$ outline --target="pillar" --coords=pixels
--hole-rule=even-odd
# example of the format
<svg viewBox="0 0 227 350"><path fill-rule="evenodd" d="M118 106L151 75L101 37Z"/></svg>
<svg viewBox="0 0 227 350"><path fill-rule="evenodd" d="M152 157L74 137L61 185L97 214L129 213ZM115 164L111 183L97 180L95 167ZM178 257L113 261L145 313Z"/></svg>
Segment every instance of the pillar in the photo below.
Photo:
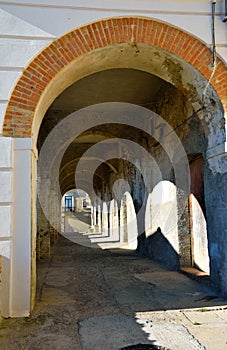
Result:
<svg viewBox="0 0 227 350"><path fill-rule="evenodd" d="M36 285L36 273L35 269L36 263L36 217L35 213L36 189L36 153L32 148L32 140L27 138L21 139L0 138L1 155L0 158L0 219L3 218L0 230L0 253L2 257L2 271L1 306L1 312L3 317L23 317L29 315L34 305Z"/></svg>
<svg viewBox="0 0 227 350"><path fill-rule="evenodd" d="M0 137L0 150L1 148L0 157L0 220L1 224L0 227L0 245L1 267L1 271L0 308L2 316L7 317L11 316L11 298L12 288L11 281L12 277L11 270L12 261L11 257L12 249L13 223L13 154L13 140L9 138Z"/></svg>
<svg viewBox="0 0 227 350"><path fill-rule="evenodd" d="M127 234L128 236L127 227L127 208L126 197L124 194L121 201L120 214L120 243L122 243L123 244L128 242L128 239Z"/></svg>
<svg viewBox="0 0 227 350"><path fill-rule="evenodd" d="M50 182L48 176L42 174L42 178L39 173L38 178L38 186L37 193L38 191L37 214L37 259L50 259L50 221L49 223L50 216ZM53 201L52 197L51 201Z"/></svg>
<svg viewBox="0 0 227 350"><path fill-rule="evenodd" d="M50 257L50 226L41 206L39 202L39 211L37 219L38 220L37 231L38 229L37 236L37 258L40 259L49 259Z"/></svg>
<svg viewBox="0 0 227 350"><path fill-rule="evenodd" d="M93 230L94 230L95 220L96 222L95 213L95 209L96 211L95 204L91 204L91 222L90 229Z"/></svg>
<svg viewBox="0 0 227 350"><path fill-rule="evenodd" d="M12 274L11 286L12 290L11 295L11 312L10 316L14 317L25 316L29 315L32 307L31 302L35 298L32 294L35 290L35 280L31 277L35 278L35 243L36 231L35 200L34 195L36 191L36 155L32 149L32 139L14 139L14 211L13 236L12 243L13 249L11 270Z"/></svg>
<svg viewBox="0 0 227 350"><path fill-rule="evenodd" d="M108 236L108 230L109 232L108 223L108 208L106 202L104 202L102 208L102 233L104 236Z"/></svg>
<svg viewBox="0 0 227 350"><path fill-rule="evenodd" d="M178 234L179 244L179 267L185 267L192 266L191 245L191 234L189 224L189 203L188 194L180 188L177 188L177 218L178 216L177 223Z"/></svg>
<svg viewBox="0 0 227 350"><path fill-rule="evenodd" d="M97 204L96 209L96 224L95 229L96 227L96 232L101 232L102 228L102 222L101 217L102 219L101 210L101 205L99 204Z"/></svg>
<svg viewBox="0 0 227 350"><path fill-rule="evenodd" d="M209 150L207 160L205 164L204 181L205 198L207 223L208 245L210 260L210 276L212 284L220 291L222 295L227 295L227 220L227 153L213 154L215 150Z"/></svg>
<svg viewBox="0 0 227 350"><path fill-rule="evenodd" d="M112 241L120 241L119 232L119 220L118 213L119 215L117 201L114 199L113 199L110 204L110 236Z"/></svg>
<svg viewBox="0 0 227 350"><path fill-rule="evenodd" d="M60 219L58 207L59 207L59 199L54 189L51 189L50 199L49 204L50 222L50 244L55 244L57 241L59 229L59 221ZM61 204L61 199L60 202Z"/></svg>

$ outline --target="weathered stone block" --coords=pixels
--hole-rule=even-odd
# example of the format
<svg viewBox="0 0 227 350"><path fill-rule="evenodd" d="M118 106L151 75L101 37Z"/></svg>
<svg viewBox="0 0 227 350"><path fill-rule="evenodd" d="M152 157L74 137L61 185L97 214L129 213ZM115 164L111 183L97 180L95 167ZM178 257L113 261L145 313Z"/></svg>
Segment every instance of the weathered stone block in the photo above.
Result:
<svg viewBox="0 0 227 350"><path fill-rule="evenodd" d="M0 167L3 168L8 168L12 167L12 139L10 138L0 137ZM1 112L1 108L0 110Z"/></svg>
<svg viewBox="0 0 227 350"><path fill-rule="evenodd" d="M0 134L2 134L3 123L4 121L5 112L7 107L7 103L5 102L1 103L0 104Z"/></svg>
<svg viewBox="0 0 227 350"><path fill-rule="evenodd" d="M6 237L11 236L11 207L9 206L0 206L0 220L1 224L0 229L0 237Z"/></svg>
<svg viewBox="0 0 227 350"><path fill-rule="evenodd" d="M0 202L11 202L12 200L12 173L7 171L8 172L0 172Z"/></svg>

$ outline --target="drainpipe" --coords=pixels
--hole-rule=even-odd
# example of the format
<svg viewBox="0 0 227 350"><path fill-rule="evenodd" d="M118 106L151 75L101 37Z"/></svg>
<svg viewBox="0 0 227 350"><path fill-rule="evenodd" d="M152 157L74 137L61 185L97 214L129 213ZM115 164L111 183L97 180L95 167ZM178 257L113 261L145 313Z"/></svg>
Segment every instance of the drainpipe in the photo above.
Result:
<svg viewBox="0 0 227 350"><path fill-rule="evenodd" d="M212 43L213 59L213 67L217 66L216 65L216 50L215 33L215 11L216 1L214 0L212 0Z"/></svg>
<svg viewBox="0 0 227 350"><path fill-rule="evenodd" d="M217 58L216 49L215 32L215 12L216 0L211 0L212 4L212 51L213 55L212 64L212 72L209 80L204 90L202 96L202 100L204 104L204 102L206 93L208 88L215 73L216 69L216 56ZM227 4L227 0L225 0L226 2Z"/></svg>
<svg viewBox="0 0 227 350"><path fill-rule="evenodd" d="M227 22L227 0L225 0L225 16L223 20L224 23Z"/></svg>

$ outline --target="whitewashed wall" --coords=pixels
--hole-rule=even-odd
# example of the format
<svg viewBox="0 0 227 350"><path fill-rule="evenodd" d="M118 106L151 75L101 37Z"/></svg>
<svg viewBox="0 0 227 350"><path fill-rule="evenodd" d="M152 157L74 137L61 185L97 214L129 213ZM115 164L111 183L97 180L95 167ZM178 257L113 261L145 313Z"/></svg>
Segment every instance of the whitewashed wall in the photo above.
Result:
<svg viewBox="0 0 227 350"><path fill-rule="evenodd" d="M113 0L24 0L22 1L17 0L13 1L0 1L0 134L2 129L2 124L7 104L14 86L24 68L33 59L36 54L46 46L55 38L79 26L104 18L127 15L146 16L159 19L181 28L186 31L198 37L208 45L212 45L211 26L211 0L177 0L173 1L165 0L154 1L146 0ZM224 4L225 0L217 0L216 9L216 36L217 50L224 60L227 61L227 24L223 23L224 13Z"/></svg>

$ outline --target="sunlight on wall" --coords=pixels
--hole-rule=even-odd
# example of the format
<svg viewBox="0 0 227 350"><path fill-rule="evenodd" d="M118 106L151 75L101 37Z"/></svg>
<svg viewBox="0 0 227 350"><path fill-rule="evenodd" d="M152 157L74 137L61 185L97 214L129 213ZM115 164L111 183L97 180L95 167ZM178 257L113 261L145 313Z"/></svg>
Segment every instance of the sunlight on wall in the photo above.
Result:
<svg viewBox="0 0 227 350"><path fill-rule="evenodd" d="M119 215L117 202L114 198L110 203L110 220L109 225L110 223L109 234L110 236L113 241L116 241L120 240L119 233Z"/></svg>
<svg viewBox="0 0 227 350"><path fill-rule="evenodd" d="M129 249L136 249L137 247L138 228L137 225L137 218L133 202L131 195L127 192L126 191L122 198L121 203L121 210L120 231L120 236L121 242L125 243L124 244L124 248Z"/></svg>
<svg viewBox="0 0 227 350"><path fill-rule="evenodd" d="M192 252L192 256L193 264L200 269L205 272L209 273L210 270L209 265L208 242L207 235L207 229L206 220L204 214L200 205L198 201L194 195L190 193L190 216L191 236Z"/></svg>
<svg viewBox="0 0 227 350"><path fill-rule="evenodd" d="M177 215L177 199L176 186L168 181L160 181L154 188L152 192L148 197L145 218L145 226L146 238L153 234L159 229L175 250L175 251L179 252L178 228L177 226L178 222Z"/></svg>

